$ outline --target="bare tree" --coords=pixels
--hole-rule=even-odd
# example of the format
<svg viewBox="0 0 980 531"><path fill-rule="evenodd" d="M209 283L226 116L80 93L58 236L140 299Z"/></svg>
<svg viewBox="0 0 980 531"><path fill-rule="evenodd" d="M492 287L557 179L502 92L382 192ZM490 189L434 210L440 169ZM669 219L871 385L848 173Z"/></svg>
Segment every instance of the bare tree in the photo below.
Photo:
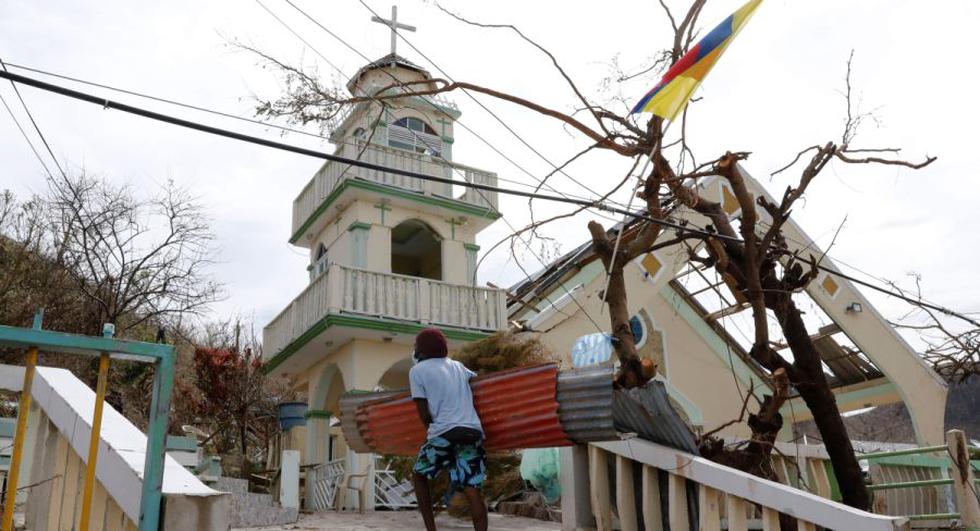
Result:
<svg viewBox="0 0 980 531"><path fill-rule="evenodd" d="M980 323L960 314L955 322L948 315L936 310L934 306L923 301L922 290L922 277L918 274L911 274L915 284L914 292L903 290L894 283L890 284L897 290L904 292L913 302L914 308L892 325L900 328L915 331L917 335L926 345L923 356L942 377L952 383L964 382L972 376L980 374Z"/></svg>
<svg viewBox="0 0 980 531"><path fill-rule="evenodd" d="M640 360L630 326L624 267L652 250L683 243L707 251L707 259L692 252L690 257L717 271L736 297L751 309L755 334L749 355L773 375L773 394L763 402L754 426L756 449L765 459L781 423L777 410L786 396L784 378L795 388L811 411L829 452L845 503L862 509L870 508L870 498L833 394L822 369L821 360L794 299L816 276L819 259L792 250L781 233L784 223L815 178L831 163L899 165L917 170L933 162L933 157L916 164L898 158L899 149L861 149L852 146L860 123L871 116L855 110L847 75L847 117L840 141L823 142L804 149L782 171L790 171L802 163L797 184L787 188L777 203L751 193L739 163L750 157L747 151L729 151L708 162L687 166L670 161L672 151L692 155L686 139L686 113L682 119L678 138L668 138L666 124L657 116L640 123L634 115L618 113L585 97L553 54L512 25L481 24L451 13L457 20L480 28L505 28L547 56L574 96L576 111L569 114L509 92L471 83L437 78L411 82L395 81L374 93L349 96L319 80L317 76L258 52L265 62L284 73L287 90L278 100L263 102L256 111L266 116L326 124L346 107L363 103L397 105L399 101L460 90L484 95L515 105L564 125L567 130L587 138L593 149L608 150L632 161L631 171L596 202L601 202L636 179L635 197L642 202L636 218L611 231L594 220L587 224L594 248L608 273L608 288L603 296L609 310L610 325L620 366L617 383L625 388L644 385L653 374ZM677 62L689 50L697 34L698 19L706 0L695 0L680 18L660 2L674 32L667 48L654 55L649 73L655 74ZM707 177L723 178L731 187L742 211L736 227L719 203L699 194L694 184ZM709 225L665 234L663 221L681 222L678 213L687 210L707 218ZM769 335L769 319L777 321L793 358L781 357ZM535 222L509 237L534 231L546 223L576 215L580 209ZM635 177L634 171L649 156L651 170Z"/></svg>
<svg viewBox="0 0 980 531"><path fill-rule="evenodd" d="M221 287L207 275L213 260L213 237L208 220L201 208L187 193L168 181L158 198L138 199L128 187L115 185L82 173L50 181L48 195L44 200L47 206L51 251L76 280L76 286L92 304L96 312L96 323L114 322L120 335L145 323L161 325L169 319L198 315L221 296Z"/></svg>

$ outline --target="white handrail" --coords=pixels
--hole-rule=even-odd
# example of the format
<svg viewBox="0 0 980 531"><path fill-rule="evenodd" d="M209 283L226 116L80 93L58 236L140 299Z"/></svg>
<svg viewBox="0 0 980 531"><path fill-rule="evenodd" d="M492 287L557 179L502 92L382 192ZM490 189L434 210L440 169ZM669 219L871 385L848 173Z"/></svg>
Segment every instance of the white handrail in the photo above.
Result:
<svg viewBox="0 0 980 531"><path fill-rule="evenodd" d="M724 494L731 499L742 500L762 505L764 520L770 519L769 529L777 512L789 515L803 522L800 529L812 528L812 524L831 529L873 531L892 531L908 529L908 519L878 515L859 510L824 498L715 463L704 458L644 440L635 438L621 441L592 443L593 447L657 469L668 471L671 477L688 479L700 484L702 503L700 514L702 522L718 516L718 494Z"/></svg>

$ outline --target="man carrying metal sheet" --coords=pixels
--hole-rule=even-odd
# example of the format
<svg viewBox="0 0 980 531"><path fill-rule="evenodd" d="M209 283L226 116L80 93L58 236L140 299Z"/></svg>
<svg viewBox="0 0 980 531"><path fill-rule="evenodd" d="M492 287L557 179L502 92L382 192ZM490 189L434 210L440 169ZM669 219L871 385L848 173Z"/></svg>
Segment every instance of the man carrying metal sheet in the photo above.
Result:
<svg viewBox="0 0 980 531"><path fill-rule="evenodd" d="M418 363L409 371L411 394L423 423L427 428L427 439L420 449L414 468L414 482L416 498L427 531L436 531L429 482L444 470L448 470L452 490L461 489L468 500L475 531L487 530L487 510L479 489L485 477L485 452L483 446L483 430L473 402L469 381L476 374L457 361L449 359L446 336L437 328L426 328L416 336L414 357Z"/></svg>

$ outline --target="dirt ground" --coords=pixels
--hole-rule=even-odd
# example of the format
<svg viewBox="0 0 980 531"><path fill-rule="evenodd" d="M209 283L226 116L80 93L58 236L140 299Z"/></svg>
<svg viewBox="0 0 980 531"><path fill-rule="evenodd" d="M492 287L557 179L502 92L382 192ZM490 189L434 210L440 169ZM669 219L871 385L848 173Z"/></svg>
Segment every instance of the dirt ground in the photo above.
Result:
<svg viewBox="0 0 980 531"><path fill-rule="evenodd" d="M272 531L303 530L360 531L417 531L425 528L419 515L416 511L399 511L395 512L379 511L362 514L350 513L325 513L301 515L297 524L257 528L238 529L235 531ZM490 514L489 529L496 531L560 531L560 523L494 514ZM463 530L472 529L471 521L453 518L443 514L438 516L436 521L438 530Z"/></svg>

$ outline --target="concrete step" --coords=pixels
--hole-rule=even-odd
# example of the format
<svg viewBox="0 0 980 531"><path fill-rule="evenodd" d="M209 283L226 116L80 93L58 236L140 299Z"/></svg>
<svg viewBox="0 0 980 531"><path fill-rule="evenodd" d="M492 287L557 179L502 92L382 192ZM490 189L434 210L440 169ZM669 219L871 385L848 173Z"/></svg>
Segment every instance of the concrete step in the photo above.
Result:
<svg viewBox="0 0 980 531"><path fill-rule="evenodd" d="M298 518L298 509L290 509L284 508L274 501L271 494L253 493L247 491L248 481L241 479L222 477L212 485L217 490L229 492L231 497L231 507L230 522L232 528L241 527L256 527L291 524L296 522Z"/></svg>

